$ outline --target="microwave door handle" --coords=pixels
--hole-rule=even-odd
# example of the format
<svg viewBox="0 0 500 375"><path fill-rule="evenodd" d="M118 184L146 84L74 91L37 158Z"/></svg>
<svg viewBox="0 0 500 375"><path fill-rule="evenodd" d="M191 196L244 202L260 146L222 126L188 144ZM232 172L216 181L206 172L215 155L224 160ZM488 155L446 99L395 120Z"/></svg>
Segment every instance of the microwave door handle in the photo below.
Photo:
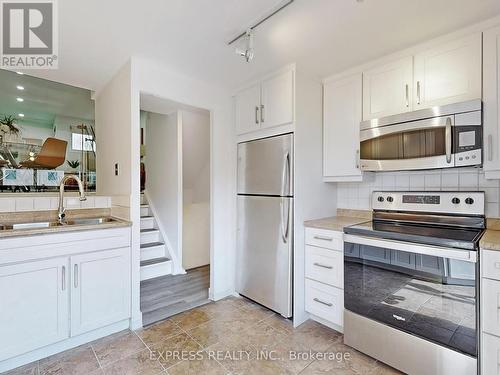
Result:
<svg viewBox="0 0 500 375"><path fill-rule="evenodd" d="M451 117L447 117L446 119L445 134L445 145L446 157L446 161L448 164L451 163L452 153L452 122Z"/></svg>

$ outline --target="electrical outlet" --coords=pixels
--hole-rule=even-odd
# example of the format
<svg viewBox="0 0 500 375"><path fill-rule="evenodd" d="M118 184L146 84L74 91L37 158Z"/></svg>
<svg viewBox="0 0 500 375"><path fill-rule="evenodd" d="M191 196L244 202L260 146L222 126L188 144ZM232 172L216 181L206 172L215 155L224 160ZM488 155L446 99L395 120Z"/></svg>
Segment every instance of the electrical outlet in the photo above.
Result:
<svg viewBox="0 0 500 375"><path fill-rule="evenodd" d="M115 176L118 176L119 174L119 164L117 163L115 163Z"/></svg>

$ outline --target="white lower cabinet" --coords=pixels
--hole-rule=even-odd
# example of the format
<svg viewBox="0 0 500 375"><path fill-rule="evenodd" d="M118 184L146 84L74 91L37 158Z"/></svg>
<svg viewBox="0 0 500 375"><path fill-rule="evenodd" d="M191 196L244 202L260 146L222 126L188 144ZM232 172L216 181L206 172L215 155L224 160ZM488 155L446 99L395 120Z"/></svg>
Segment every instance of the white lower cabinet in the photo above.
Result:
<svg viewBox="0 0 500 375"><path fill-rule="evenodd" d="M0 267L0 361L65 339L69 337L69 275L68 271L69 261L68 257L64 257Z"/></svg>
<svg viewBox="0 0 500 375"><path fill-rule="evenodd" d="M481 307L481 350L480 354L481 362L481 375L500 375L500 270L500 251L481 250L481 297L480 301Z"/></svg>
<svg viewBox="0 0 500 375"><path fill-rule="evenodd" d="M0 372L81 344L90 336L90 340L110 334L114 323L117 331L129 326L127 321L131 316L130 228L117 228L81 232L54 234L32 237L23 237L0 239L0 252L2 256L0 264Z"/></svg>
<svg viewBox="0 0 500 375"><path fill-rule="evenodd" d="M305 258L305 310L312 315L312 318L341 331L343 327L344 297L343 282L343 233L335 231L313 228L306 228L305 239L306 239Z"/></svg>
<svg viewBox="0 0 500 375"><path fill-rule="evenodd" d="M72 289L71 296L71 335L75 336L130 317L130 261L129 248L123 248L94 253L79 255L71 257L71 285Z"/></svg>

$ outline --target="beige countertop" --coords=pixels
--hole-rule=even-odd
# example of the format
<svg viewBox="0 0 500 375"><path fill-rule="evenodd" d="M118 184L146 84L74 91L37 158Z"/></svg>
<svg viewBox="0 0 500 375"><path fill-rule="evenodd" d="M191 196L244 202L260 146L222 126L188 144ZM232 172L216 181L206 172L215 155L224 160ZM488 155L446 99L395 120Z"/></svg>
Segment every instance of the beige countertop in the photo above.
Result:
<svg viewBox="0 0 500 375"><path fill-rule="evenodd" d="M338 231L343 231L344 227L361 223L371 220L369 217L363 217L341 216L332 216L334 217L323 218L304 222L305 227L322 229Z"/></svg>
<svg viewBox="0 0 500 375"><path fill-rule="evenodd" d="M0 230L0 239L5 238L59 233L75 231L97 230L132 226L131 222L114 217L112 217L113 221L100 224L85 224L65 225L41 228L14 229ZM0 225L10 225L18 223L45 222L50 222L57 221L57 211L38 211L36 212L27 212L5 213L0 214ZM92 218L111 217L110 209L86 209L84 210L70 210L66 211L66 220Z"/></svg>
<svg viewBox="0 0 500 375"><path fill-rule="evenodd" d="M479 244L481 249L500 251L500 230L487 229L484 233L481 239Z"/></svg>

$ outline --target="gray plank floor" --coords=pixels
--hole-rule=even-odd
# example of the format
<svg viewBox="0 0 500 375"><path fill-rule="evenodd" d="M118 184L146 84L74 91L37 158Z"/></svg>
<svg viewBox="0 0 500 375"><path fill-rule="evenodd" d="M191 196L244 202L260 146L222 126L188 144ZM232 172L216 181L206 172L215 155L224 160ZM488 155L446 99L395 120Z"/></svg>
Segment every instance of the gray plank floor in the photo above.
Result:
<svg viewBox="0 0 500 375"><path fill-rule="evenodd" d="M192 308L197 307L210 302L208 298L208 291L210 283L210 266L208 265L187 271L186 275L169 275L141 282L141 310L143 314L143 325L146 326Z"/></svg>

